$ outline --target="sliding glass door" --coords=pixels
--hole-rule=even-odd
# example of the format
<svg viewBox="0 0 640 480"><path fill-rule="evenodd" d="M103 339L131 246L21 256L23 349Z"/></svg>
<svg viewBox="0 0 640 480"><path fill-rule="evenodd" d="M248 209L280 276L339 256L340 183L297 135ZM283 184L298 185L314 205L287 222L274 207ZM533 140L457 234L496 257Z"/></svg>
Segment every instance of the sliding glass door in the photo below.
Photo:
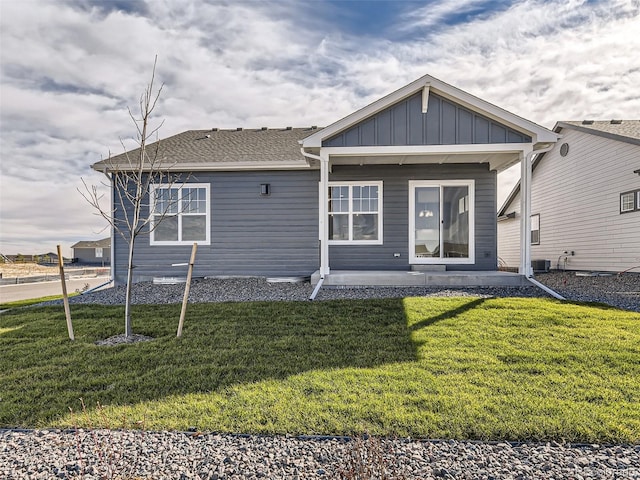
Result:
<svg viewBox="0 0 640 480"><path fill-rule="evenodd" d="M409 181L409 205L410 209L409 241L410 263L423 264L474 263L474 218L473 214L474 196L474 181L463 180L459 181Z"/></svg>

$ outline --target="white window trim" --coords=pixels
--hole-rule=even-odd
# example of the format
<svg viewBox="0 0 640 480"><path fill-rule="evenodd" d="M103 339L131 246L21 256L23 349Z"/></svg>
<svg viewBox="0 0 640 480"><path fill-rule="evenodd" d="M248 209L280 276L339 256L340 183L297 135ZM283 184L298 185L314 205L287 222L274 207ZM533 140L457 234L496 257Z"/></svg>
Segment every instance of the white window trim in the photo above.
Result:
<svg viewBox="0 0 640 480"><path fill-rule="evenodd" d="M620 194L620 213L624 213L633 212L636 208L637 199L636 198L636 192L625 192ZM626 209L623 207L624 203L624 197L628 195L632 195L631 196L633 200L631 207Z"/></svg>
<svg viewBox="0 0 640 480"><path fill-rule="evenodd" d="M411 180L409 183L409 252L409 264L475 264L475 180ZM415 256L415 187L442 187L444 186L467 186L469 190L469 258L419 258ZM440 218L442 218L442 211L443 205L440 201ZM442 244L442 228L440 228L440 244Z"/></svg>
<svg viewBox="0 0 640 480"><path fill-rule="evenodd" d="M383 181L335 181L333 182L328 182L328 188L342 186L349 187L349 211L338 213L348 215L349 229L349 236L352 237L353 233L353 211L352 207L353 203L352 190L354 186L378 186L378 239L374 240L336 240L328 239L328 245L383 245ZM327 217L331 217L331 212L327 204Z"/></svg>
<svg viewBox="0 0 640 480"><path fill-rule="evenodd" d="M181 190L184 188L204 188L206 192L206 214L205 212L206 223L205 230L206 236L206 240L168 241L155 241L155 233L153 215L151 201L149 207L149 214L152 219L150 223L151 232L150 233L150 246L182 246L191 245L198 242L198 245L210 245L211 225L211 207L210 184L206 183L184 183L186 184L174 185L164 184L155 186L151 186L149 196L155 195L155 190L159 189L174 188ZM188 216L191 214L181 214L181 202L178 202L178 206L179 226L180 231L181 220L180 219L183 215ZM178 197L181 198L180 192ZM203 214L197 214L198 216Z"/></svg>

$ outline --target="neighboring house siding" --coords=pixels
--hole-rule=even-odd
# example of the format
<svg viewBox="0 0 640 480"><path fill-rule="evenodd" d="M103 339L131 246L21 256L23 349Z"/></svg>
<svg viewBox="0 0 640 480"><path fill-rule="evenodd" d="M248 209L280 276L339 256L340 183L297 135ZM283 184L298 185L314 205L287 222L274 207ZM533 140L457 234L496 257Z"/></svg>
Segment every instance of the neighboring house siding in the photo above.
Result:
<svg viewBox="0 0 640 480"><path fill-rule="evenodd" d="M498 221L497 225L498 237L498 255L501 265L510 268L519 268L520 262L520 225L521 221L520 208L520 194L517 194L507 210L507 214L515 212L515 217Z"/></svg>
<svg viewBox="0 0 640 480"><path fill-rule="evenodd" d="M194 270L194 276L276 276L309 275L318 269L318 171L291 172L281 171L261 172L226 172L193 174L190 183L210 183L211 245L199 245ZM187 267L170 267L171 263L188 263L191 245L169 246L150 246L148 234L137 238L135 256L135 277L137 281L164 276L185 276ZM116 234L116 279L120 284L126 279L127 259L127 242ZM260 186L263 182L270 184L271 195L260 197Z"/></svg>
<svg viewBox="0 0 640 480"><path fill-rule="evenodd" d="M429 96L427 114L422 114L422 93L418 93L382 111L360 123L324 141L323 146L333 147L356 146L419 145L510 143L518 143L531 142L531 138L501 124L432 93Z"/></svg>
<svg viewBox="0 0 640 480"><path fill-rule="evenodd" d="M105 247L107 248L103 248L103 257L96 257L96 248L74 248L74 257L78 263L89 264L103 264L108 265L110 262L110 247Z"/></svg>
<svg viewBox="0 0 640 480"><path fill-rule="evenodd" d="M640 177L632 172L639 168L640 146L614 140L566 128L561 131L563 138L541 161L533 172L531 214L540 214L540 245L532 245L532 259L550 259L552 269L557 267L559 257L565 252L575 251L575 255L567 258L566 269L578 270L620 271L640 265L640 212L620 214L620 193L640 188ZM564 143L570 144L567 157L560 156L560 146ZM500 239L499 255L503 256L503 245L507 239ZM511 212L519 198L506 209ZM504 222L500 222L499 227L502 236ZM560 268L565 265L561 259Z"/></svg>
<svg viewBox="0 0 640 480"><path fill-rule="evenodd" d="M383 180L383 232L384 240L382 245L331 245L329 250L330 268L338 270L346 269L367 270L409 270L408 254L409 236L409 180L454 180L475 179L476 235L475 245L476 251L475 264L448 265L447 270L496 270L497 263L496 240L496 172L489 171L488 164L455 164L457 165L351 166L334 166L329 181L345 181ZM394 253L401 253L399 258L394 258Z"/></svg>

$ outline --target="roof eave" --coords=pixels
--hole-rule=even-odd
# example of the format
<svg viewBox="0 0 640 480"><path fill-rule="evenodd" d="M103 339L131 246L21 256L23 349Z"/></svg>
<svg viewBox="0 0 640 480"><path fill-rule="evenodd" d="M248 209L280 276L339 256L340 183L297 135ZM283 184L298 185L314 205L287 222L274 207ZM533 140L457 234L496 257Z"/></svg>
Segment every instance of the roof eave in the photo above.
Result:
<svg viewBox="0 0 640 480"><path fill-rule="evenodd" d="M308 162L304 161L294 161L292 162L221 162L175 163L168 166L162 166L154 168L153 170L169 172L235 171L260 170L307 170L316 168ZM121 165L115 164L109 166L104 169L91 167L102 172L128 172L134 170L128 165ZM150 166L146 166L142 169L145 173L151 171Z"/></svg>

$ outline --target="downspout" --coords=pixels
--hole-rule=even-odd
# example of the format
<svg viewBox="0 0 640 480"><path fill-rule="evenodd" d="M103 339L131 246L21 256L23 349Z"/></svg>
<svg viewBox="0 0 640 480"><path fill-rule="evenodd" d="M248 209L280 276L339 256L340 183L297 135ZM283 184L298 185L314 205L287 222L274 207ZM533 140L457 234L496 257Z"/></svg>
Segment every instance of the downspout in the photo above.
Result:
<svg viewBox="0 0 640 480"><path fill-rule="evenodd" d="M534 155L545 153L549 151L553 148L554 144L551 144L546 147L537 150L533 150L526 155L523 161L526 162L522 169L522 176L526 175L526 178L521 179L521 193L524 206L522 214L522 220L525 224L523 231L524 238L523 247L524 264L523 266L525 278L534 285L546 292L555 298L561 300L565 300L565 298L553 290L533 278L533 272L531 266L531 226L530 222L531 208L531 194L532 172L532 159Z"/></svg>

